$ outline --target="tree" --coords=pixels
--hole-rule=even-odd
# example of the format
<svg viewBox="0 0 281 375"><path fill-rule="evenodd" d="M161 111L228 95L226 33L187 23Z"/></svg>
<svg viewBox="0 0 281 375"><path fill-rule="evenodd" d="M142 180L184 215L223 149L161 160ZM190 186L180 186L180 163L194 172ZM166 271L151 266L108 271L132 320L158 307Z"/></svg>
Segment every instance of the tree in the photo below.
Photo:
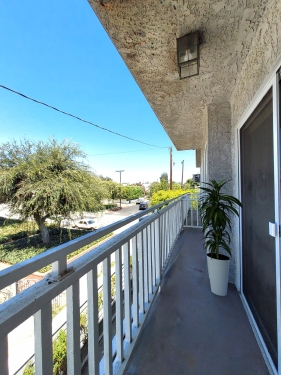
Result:
<svg viewBox="0 0 281 375"><path fill-rule="evenodd" d="M120 197L120 184L117 183L111 180L112 181L107 180L109 181L103 181L103 184L105 188L107 193L106 194L109 199L114 200Z"/></svg>
<svg viewBox="0 0 281 375"><path fill-rule="evenodd" d="M133 186L127 185L129 186L124 187L122 194L122 198L127 200L130 201L134 199L136 199L143 195L143 191L141 186Z"/></svg>
<svg viewBox="0 0 281 375"><path fill-rule="evenodd" d="M188 179L187 180L183 186L184 189L196 188L200 186L200 183L195 183L192 178Z"/></svg>
<svg viewBox="0 0 281 375"><path fill-rule="evenodd" d="M141 195L145 195L146 194L146 190L144 185L140 182L138 182L131 185L133 186L137 186L141 187L142 191Z"/></svg>
<svg viewBox="0 0 281 375"><path fill-rule="evenodd" d="M168 174L165 172L161 174L160 177L160 182L163 181L163 180L168 182Z"/></svg>
<svg viewBox="0 0 281 375"><path fill-rule="evenodd" d="M25 139L19 142L14 141L0 145L0 199L8 204L12 213L19 213L22 219L33 217L41 231L43 243L49 243L49 233L44 221L51 216L61 216L69 217L70 213L88 211L98 211L101 207L101 199L104 194L103 187L100 179L91 172L85 162L85 154L78 145L66 140L60 143L53 139L35 142Z"/></svg>
<svg viewBox="0 0 281 375"><path fill-rule="evenodd" d="M108 177L109 176L104 177L103 175L99 175L99 178L103 181L113 181L112 178Z"/></svg>

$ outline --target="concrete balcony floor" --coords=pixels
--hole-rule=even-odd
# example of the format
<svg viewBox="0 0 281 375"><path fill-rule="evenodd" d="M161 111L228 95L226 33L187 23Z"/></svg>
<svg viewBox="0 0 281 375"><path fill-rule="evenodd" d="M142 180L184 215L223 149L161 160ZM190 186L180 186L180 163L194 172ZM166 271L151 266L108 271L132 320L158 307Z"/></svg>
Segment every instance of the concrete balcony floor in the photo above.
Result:
<svg viewBox="0 0 281 375"><path fill-rule="evenodd" d="M169 267L164 276L161 291L156 297L149 312L125 372L126 375L227 375L264 375L269 373L245 312L237 290L233 285L229 285L228 296L220 297L211 293L209 283L205 253L203 246L201 230L189 228L182 233L177 242Z"/></svg>

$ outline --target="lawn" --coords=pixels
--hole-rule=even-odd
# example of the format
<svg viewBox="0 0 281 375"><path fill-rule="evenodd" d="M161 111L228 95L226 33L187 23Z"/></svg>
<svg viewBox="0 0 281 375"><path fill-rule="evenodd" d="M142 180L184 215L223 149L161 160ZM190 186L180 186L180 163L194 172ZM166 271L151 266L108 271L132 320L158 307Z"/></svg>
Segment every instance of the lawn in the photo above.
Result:
<svg viewBox="0 0 281 375"><path fill-rule="evenodd" d="M52 248L88 233L90 232L86 230L59 228L55 228L54 225L49 227L50 241L47 245L42 243L41 237L35 223L31 221L25 222L18 220L16 220L0 218L0 262L15 264L23 261ZM74 252L68 255L68 259L73 257L109 237L113 235L113 233L109 234ZM51 265L40 270L41 272L45 272L51 270Z"/></svg>

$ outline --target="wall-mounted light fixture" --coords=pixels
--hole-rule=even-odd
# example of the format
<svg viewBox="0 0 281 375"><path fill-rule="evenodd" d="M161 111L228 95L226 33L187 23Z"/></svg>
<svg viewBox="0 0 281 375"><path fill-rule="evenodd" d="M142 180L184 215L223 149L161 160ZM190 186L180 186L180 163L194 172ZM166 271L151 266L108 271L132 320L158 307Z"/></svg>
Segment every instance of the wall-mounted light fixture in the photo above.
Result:
<svg viewBox="0 0 281 375"><path fill-rule="evenodd" d="M177 39L177 51L179 71L180 80L181 79L197 75L199 74L199 30L194 32L190 33Z"/></svg>

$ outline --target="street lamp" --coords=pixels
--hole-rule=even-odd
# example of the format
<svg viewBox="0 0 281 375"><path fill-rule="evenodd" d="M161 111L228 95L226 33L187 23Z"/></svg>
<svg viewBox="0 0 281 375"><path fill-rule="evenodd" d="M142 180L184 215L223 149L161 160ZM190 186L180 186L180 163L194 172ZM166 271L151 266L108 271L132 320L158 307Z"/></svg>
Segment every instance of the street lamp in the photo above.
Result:
<svg viewBox="0 0 281 375"><path fill-rule="evenodd" d="M121 173L124 172L124 170L120 170L116 171L116 172L120 173L120 210L121 208Z"/></svg>

